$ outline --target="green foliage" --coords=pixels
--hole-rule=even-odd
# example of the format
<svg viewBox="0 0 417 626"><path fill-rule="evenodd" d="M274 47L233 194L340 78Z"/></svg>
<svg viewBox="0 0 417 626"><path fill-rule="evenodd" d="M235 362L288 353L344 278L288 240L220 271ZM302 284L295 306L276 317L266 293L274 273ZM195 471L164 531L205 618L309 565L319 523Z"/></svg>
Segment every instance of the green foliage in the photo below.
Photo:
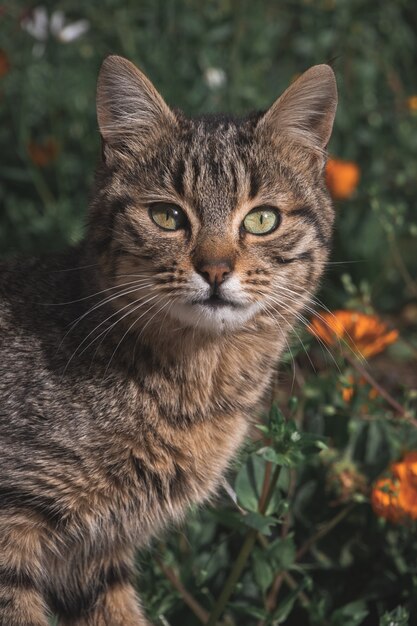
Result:
<svg viewBox="0 0 417 626"><path fill-rule="evenodd" d="M385 613L381 619L380 626L409 626L409 614L407 610L400 606L388 613Z"/></svg>
<svg viewBox="0 0 417 626"><path fill-rule="evenodd" d="M252 441L229 476L232 486L215 507L191 512L184 527L139 556L138 585L154 624L196 626L220 610L219 624L270 626L403 626L417 623L417 536L412 522L395 525L376 516L368 502L373 481L407 450L417 450L416 406L417 302L417 226L415 156L417 147L417 109L408 98L416 95L417 9L410 0L387 3L368 0L272 1L224 0L202 3L192 0L107 0L84 2L77 0L44 0L49 15L63 10L68 23L86 19L90 30L67 44L57 32L38 40L21 26L35 2L16 0L0 6L0 247L2 256L58 250L81 239L96 156L100 148L94 109L96 75L103 57L110 52L127 56L147 72L169 103L191 114L228 110L238 113L269 106L296 75L314 63L333 61L341 99L329 152L335 157L356 162L362 177L349 199L338 201L333 253L320 298L332 309L338 307L383 314L389 323L400 330L401 339L386 352L370 360L367 370L408 414L405 418L358 370L358 362L338 348L323 347L300 328L282 364L273 404L260 419Z"/></svg>

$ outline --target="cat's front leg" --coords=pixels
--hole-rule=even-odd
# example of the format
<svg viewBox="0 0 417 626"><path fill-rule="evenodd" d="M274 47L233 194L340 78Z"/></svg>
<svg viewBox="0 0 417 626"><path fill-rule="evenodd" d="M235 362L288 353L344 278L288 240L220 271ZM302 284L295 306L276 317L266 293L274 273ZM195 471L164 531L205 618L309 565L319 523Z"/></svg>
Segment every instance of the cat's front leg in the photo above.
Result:
<svg viewBox="0 0 417 626"><path fill-rule="evenodd" d="M41 528L28 521L25 517L8 509L3 503L3 510L0 505L0 626L49 626L48 616L50 612L47 607L42 591L41 538ZM19 494L17 488L13 494L16 499Z"/></svg>
<svg viewBox="0 0 417 626"><path fill-rule="evenodd" d="M151 626L145 617L139 606L133 587L129 584L123 584L125 585L112 587L102 594L93 608L89 611L81 616L74 618L62 616L59 621L59 626Z"/></svg>
<svg viewBox="0 0 417 626"><path fill-rule="evenodd" d="M42 597L35 588L30 585L29 581L23 582L17 579L12 580L8 577L0 575L0 626L48 626L49 622L47 618L46 608Z"/></svg>

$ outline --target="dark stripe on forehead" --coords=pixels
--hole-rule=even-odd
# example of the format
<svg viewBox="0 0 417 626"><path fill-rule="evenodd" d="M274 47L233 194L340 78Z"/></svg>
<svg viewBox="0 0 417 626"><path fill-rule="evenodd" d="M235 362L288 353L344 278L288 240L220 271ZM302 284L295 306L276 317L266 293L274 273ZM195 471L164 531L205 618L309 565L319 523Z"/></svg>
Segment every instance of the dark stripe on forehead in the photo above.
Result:
<svg viewBox="0 0 417 626"><path fill-rule="evenodd" d="M222 163L220 162L216 159L209 159L208 162L208 166L211 178L212 178L216 185L217 184L218 184L222 175L224 172Z"/></svg>
<svg viewBox="0 0 417 626"><path fill-rule="evenodd" d="M172 176L173 187L180 196L184 196L184 182L185 164L183 159L179 159L177 163L175 164L174 169Z"/></svg>
<svg viewBox="0 0 417 626"><path fill-rule="evenodd" d="M249 195L249 199L253 199L257 194L259 192L260 186L260 178L259 173L257 169L254 165L251 165L249 174L250 182Z"/></svg>
<svg viewBox="0 0 417 626"><path fill-rule="evenodd" d="M196 183L200 175L201 168L200 165L198 158L195 154L192 159L192 167L193 173L194 183Z"/></svg>
<svg viewBox="0 0 417 626"><path fill-rule="evenodd" d="M236 195L238 191L238 178L236 168L234 163L230 161L230 175L233 194L236 196Z"/></svg>
<svg viewBox="0 0 417 626"><path fill-rule="evenodd" d="M299 198L304 198L305 194L303 182L300 178L300 174L296 170L289 166L280 162L277 162L277 170L280 176L284 176L289 183L290 183L291 187L296 193Z"/></svg>
<svg viewBox="0 0 417 626"><path fill-rule="evenodd" d="M329 243L328 237L324 234L322 225L318 217L312 211L309 207L303 207L303 208L292 210L288 215L295 218L300 218L304 222L312 226L315 231L316 235L318 241L322 247L328 247Z"/></svg>

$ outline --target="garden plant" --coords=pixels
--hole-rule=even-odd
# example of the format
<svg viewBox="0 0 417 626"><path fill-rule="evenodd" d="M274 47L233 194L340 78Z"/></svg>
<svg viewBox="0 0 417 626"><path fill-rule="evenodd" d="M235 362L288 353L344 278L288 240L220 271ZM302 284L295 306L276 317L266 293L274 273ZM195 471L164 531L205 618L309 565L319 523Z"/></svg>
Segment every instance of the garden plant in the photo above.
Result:
<svg viewBox="0 0 417 626"><path fill-rule="evenodd" d="M147 551L138 554L138 585L151 622L163 626L254 626L404 626L417 624L417 83L417 7L412 1L378 2L367 0L272 1L222 0L201 3L194 0L94 0L18 1L0 3L0 252L3 257L58 251L82 239L89 191L100 143L95 114L95 86L99 65L109 52L127 56L150 76L169 104L191 113L227 111L237 114L267 107L297 75L315 63L331 63L337 77L340 101L325 176L337 212L332 254L321 291L299 321L269 394L253 419L251 436L217 498L202 510L190 511L185 524L162 535Z"/></svg>

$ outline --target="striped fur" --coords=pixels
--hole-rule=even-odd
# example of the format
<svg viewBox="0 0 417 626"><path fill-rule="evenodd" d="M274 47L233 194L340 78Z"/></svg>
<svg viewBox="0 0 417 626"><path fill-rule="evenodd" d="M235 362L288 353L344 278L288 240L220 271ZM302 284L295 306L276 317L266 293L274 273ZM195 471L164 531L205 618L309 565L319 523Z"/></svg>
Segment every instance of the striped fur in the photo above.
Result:
<svg viewBox="0 0 417 626"><path fill-rule="evenodd" d="M104 64L98 86L98 118L103 140L103 159L98 168L85 243L58 256L10 262L1 266L0 303L0 626L46 626L49 614L57 614L63 626L116 626L147 623L132 588L134 552L169 523L181 520L191 504L204 502L214 494L230 462L242 442L296 318L309 301L321 275L328 253L333 213L323 182L324 151L331 130L336 100L333 73L321 65L297 81L269 111L242 118L208 116L192 120L170 110L148 80L126 60L111 56ZM260 237L243 232L241 225L247 212L259 205L273 205L280 210L280 225L274 233ZM178 204L187 215L187 229L170 232L161 230L150 218L149 204L163 201ZM200 303L210 290L199 269L219 262L230 271L218 293L230 303L217 310Z"/></svg>

